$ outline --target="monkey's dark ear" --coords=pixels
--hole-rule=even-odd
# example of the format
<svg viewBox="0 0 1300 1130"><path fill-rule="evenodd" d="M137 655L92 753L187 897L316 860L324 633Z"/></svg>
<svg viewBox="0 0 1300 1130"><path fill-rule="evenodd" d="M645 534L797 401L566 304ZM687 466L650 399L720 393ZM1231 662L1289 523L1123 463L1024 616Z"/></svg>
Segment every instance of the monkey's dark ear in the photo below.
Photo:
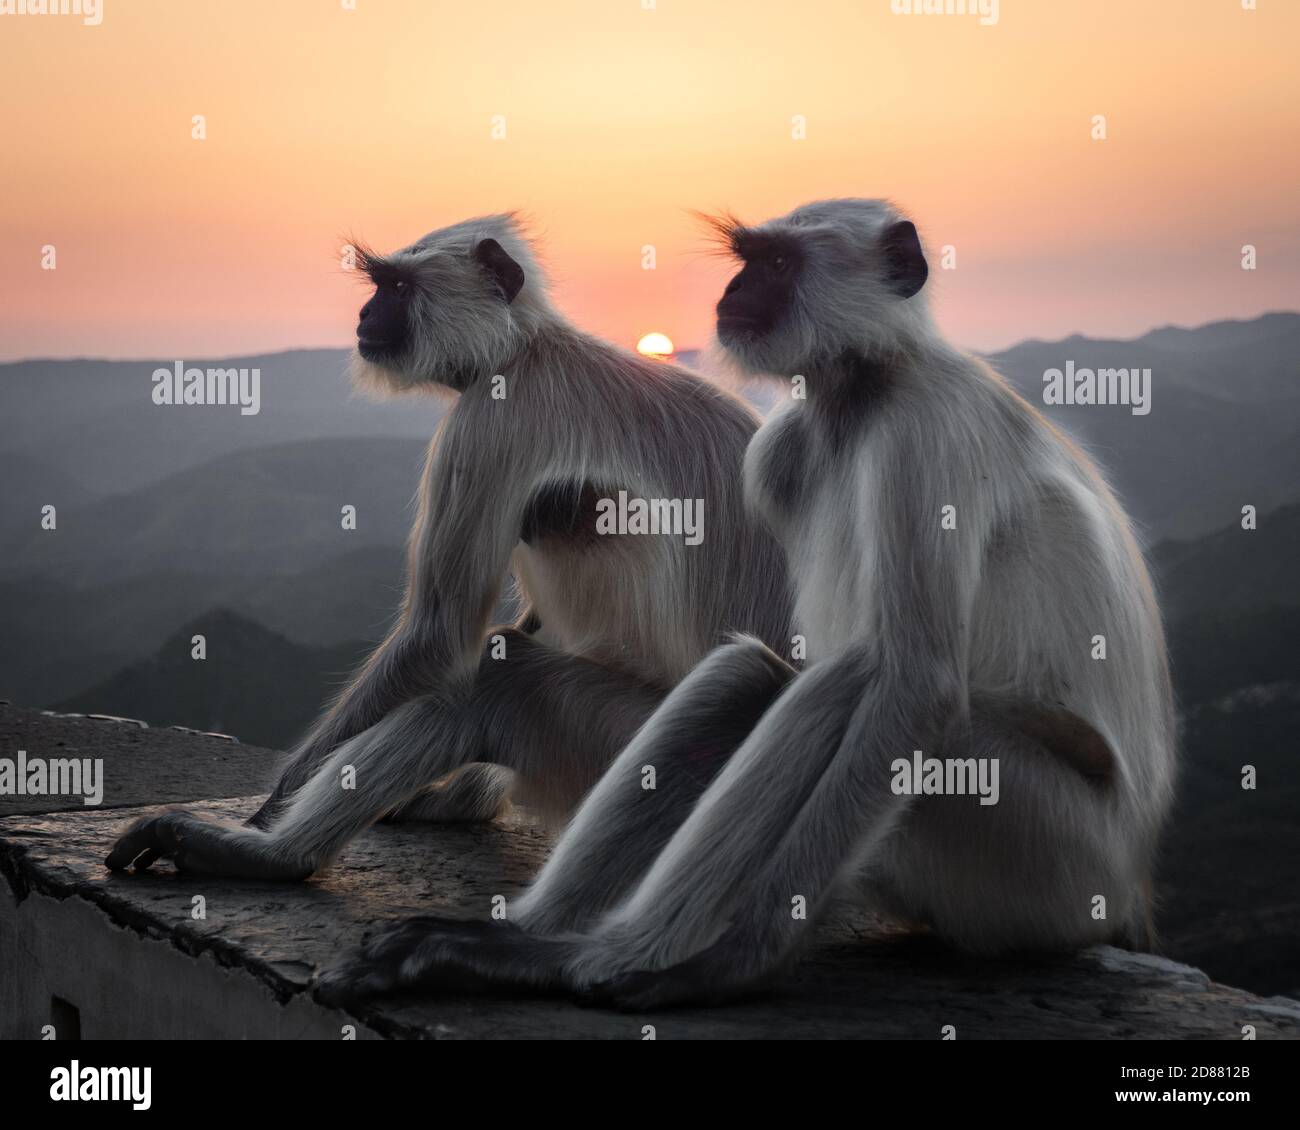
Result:
<svg viewBox="0 0 1300 1130"><path fill-rule="evenodd" d="M909 220L899 220L888 226L881 237L881 248L885 265L885 276L887 284L901 298L910 298L921 290L928 277L928 267L915 225Z"/></svg>
<svg viewBox="0 0 1300 1130"><path fill-rule="evenodd" d="M524 285L525 275L522 268L502 247L494 238L485 238L476 245L473 252L473 258L484 269L499 288L506 303L512 303Z"/></svg>

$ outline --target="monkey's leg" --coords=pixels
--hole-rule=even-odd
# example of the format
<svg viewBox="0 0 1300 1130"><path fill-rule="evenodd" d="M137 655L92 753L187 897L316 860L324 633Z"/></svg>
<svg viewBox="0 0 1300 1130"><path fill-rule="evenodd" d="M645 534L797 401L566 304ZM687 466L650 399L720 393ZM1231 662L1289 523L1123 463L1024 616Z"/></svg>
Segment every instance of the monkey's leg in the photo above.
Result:
<svg viewBox="0 0 1300 1130"><path fill-rule="evenodd" d="M505 768L477 761L452 774L450 778L432 785L383 818L386 823L456 823L489 822L499 816L508 804L514 781L514 774ZM540 617L531 603L521 608L513 630L532 637L541 627ZM497 627L488 629L487 637L490 641L497 633L504 633L508 629ZM489 643L488 650L489 656L493 647Z"/></svg>
<svg viewBox="0 0 1300 1130"><path fill-rule="evenodd" d="M752 987L777 971L809 937L835 893L848 862L890 834L909 801L892 793L890 764L900 740L905 742L924 725L904 712L881 710L880 681L867 653L850 653L815 667L782 696L718 778L630 899L601 923L590 944L565 970L567 982L603 1000L629 1007L653 1007L685 1000L720 1000Z"/></svg>
<svg viewBox="0 0 1300 1130"><path fill-rule="evenodd" d="M110 868L145 867L161 856L174 856L179 870L249 878L302 878L328 864L357 833L449 773L474 761L492 761L538 782L556 800L572 804L589 787L660 701L662 691L593 662L556 651L521 633L506 630L504 657L492 658L495 647L489 645L471 688L421 697L397 708L371 729L338 747L293 795L268 830L222 824L178 810L151 817L127 830L108 858Z"/></svg>
<svg viewBox="0 0 1300 1130"><path fill-rule="evenodd" d="M971 950L986 952L1075 945L1107 939L1115 928L1092 917L1098 892L1121 922L1127 919L1137 885L1124 862L1126 837L1110 783L1113 757L1100 734L1082 719L1051 704L974 705L968 721L943 720L919 690L872 681L861 704L852 712L837 751L779 843L741 884L744 891L726 927L714 941L683 961L616 974L590 995L629 1008L646 1008L686 1001L722 1000L759 985L791 960L839 889L865 872L885 873L902 892L906 917L931 922L943 935ZM966 764L1001 767L998 804L981 805L978 795L918 796L893 791L896 752L919 745ZM643 923L631 922L633 946ZM686 870L665 882L686 882ZM792 914L795 899L808 913ZM613 930L608 940L624 944Z"/></svg>
<svg viewBox="0 0 1300 1130"><path fill-rule="evenodd" d="M609 907L644 870L688 813L697 799L795 672L758 640L748 639L717 648L671 693L592 790L528 893L511 905L510 919L534 932L555 932L575 928ZM446 821L489 820L498 814L508 795L512 773L501 766L474 762L448 781L419 794L387 819ZM538 735L517 729L508 740L534 745ZM498 747L493 755L508 763L521 763L518 757ZM560 718L548 730L567 724Z"/></svg>
<svg viewBox="0 0 1300 1130"><path fill-rule="evenodd" d="M514 775L503 767L475 761L444 780L421 791L383 819L386 823L455 823L490 822L501 814L508 802Z"/></svg>
<svg viewBox="0 0 1300 1130"><path fill-rule="evenodd" d="M700 796L796 672L758 640L749 639L719 647L707 657L668 696L590 792L529 891L510 906L509 920L531 933L556 933L580 928L614 904L643 873L680 826Z"/></svg>
<svg viewBox="0 0 1300 1130"><path fill-rule="evenodd" d="M367 659L337 699L317 721L292 751L290 760L270 795L248 822L251 827L265 829L284 808L290 796L304 784L339 745L376 725L395 707L433 689L432 673L440 667L427 653L427 643L414 628L400 627L392 632Z"/></svg>
<svg viewBox="0 0 1300 1130"><path fill-rule="evenodd" d="M981 804L975 795L937 795L918 798L899 829L862 873L866 892L882 909L908 919L927 922L941 936L970 952L993 953L1009 950L1059 950L1097 942L1132 943L1147 925L1146 861L1132 849L1134 820L1128 818L1118 764L1104 738L1084 720L1053 705L1043 707L972 697L970 727L951 736L936 756L969 759L984 767L997 766L993 804ZM1097 896L1102 896L1104 916L1099 916Z"/></svg>
<svg viewBox="0 0 1300 1130"><path fill-rule="evenodd" d="M416 626L418 618L410 622L402 621L367 659L346 688L294 749L289 762L269 797L247 823L252 827L266 829L285 805L289 796L304 784L322 762L338 745L377 724L391 709L435 688L437 681L434 673L441 669L430 640ZM475 819L479 813L492 808L490 793L498 793L503 804L507 790L500 780L491 783L485 775L477 775L454 789L427 800L424 811L465 813L459 819ZM533 635L542 624L531 603L522 609L514 628L496 627L487 629L487 639L498 633Z"/></svg>
<svg viewBox="0 0 1300 1130"><path fill-rule="evenodd" d="M828 661L794 680L720 771L629 896L585 934L535 935L510 923L423 921L384 930L359 954L323 974L318 989L327 999L342 1000L353 994L482 981L547 988L586 989L627 972L672 966L711 945L751 901L790 921L793 895L803 894L814 908L823 895L820 873L801 878L789 894L768 874L794 843L823 865L853 838L827 819L832 815L855 830L866 819L850 774L840 753L851 719L862 704L869 677L858 655ZM824 834L824 855L814 852Z"/></svg>

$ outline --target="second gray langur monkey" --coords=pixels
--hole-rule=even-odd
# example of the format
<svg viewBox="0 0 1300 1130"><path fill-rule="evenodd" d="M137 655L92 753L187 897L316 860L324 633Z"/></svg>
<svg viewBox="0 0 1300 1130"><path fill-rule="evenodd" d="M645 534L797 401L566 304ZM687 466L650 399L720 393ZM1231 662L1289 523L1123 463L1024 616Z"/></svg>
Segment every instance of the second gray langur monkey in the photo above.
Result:
<svg viewBox="0 0 1300 1130"><path fill-rule="evenodd" d="M375 292L361 311L355 369L359 381L395 390L442 384L460 394L430 445L409 552L407 589L397 624L302 743L269 800L248 827L220 823L175 810L139 822L121 837L106 861L111 868L144 867L168 855L183 872L274 879L303 878L330 863L353 835L388 813L403 818L464 819L492 817L512 784L546 807L565 812L578 802L671 687L732 631L752 632L775 647L789 647L790 593L779 545L743 508L742 457L759 421L741 401L679 368L636 356L574 329L553 307L532 249L514 218L502 214L439 229L393 255L361 255ZM669 518L701 499L699 540L680 531L610 533L598 524L599 501L623 491L636 500L664 500ZM652 829L610 862L591 907L614 900L663 845ZM488 629L488 618L511 570L530 604L516 628ZM716 761L695 763L696 773L712 776Z"/></svg>
<svg viewBox="0 0 1300 1130"><path fill-rule="evenodd" d="M720 648L677 686L589 796L531 890L509 908L509 922L422 919L390 926L321 978L318 993L336 1001L400 989L500 982L582 992L631 1008L723 998L756 987L787 963L835 896L846 895L905 920L927 923L952 943L976 953L1150 942L1152 856L1170 801L1175 770L1175 729L1162 627L1149 576L1127 519L1093 463L983 363L947 345L932 324L923 288L929 271L914 225L882 200L815 202L755 228L724 220L717 226L741 267L718 305L718 339L746 369L802 377L807 392L768 419L746 454L746 492L784 543L796 596L796 629L807 636L808 670L796 676L758 640ZM642 878L617 903L582 927L573 908L636 829L672 820L678 825ZM1001 795L989 806L976 795L918 795L899 768L918 751L974 772L997 762ZM688 776L682 750L740 744L682 819L639 785L644 765L656 766L660 787Z"/></svg>

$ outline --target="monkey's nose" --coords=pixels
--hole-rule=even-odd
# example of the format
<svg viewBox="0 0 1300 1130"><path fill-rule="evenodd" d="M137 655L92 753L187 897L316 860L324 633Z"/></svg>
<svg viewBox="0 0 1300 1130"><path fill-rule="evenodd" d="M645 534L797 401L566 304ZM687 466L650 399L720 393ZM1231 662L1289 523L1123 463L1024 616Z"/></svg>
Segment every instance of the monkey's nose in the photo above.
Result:
<svg viewBox="0 0 1300 1130"><path fill-rule="evenodd" d="M373 301L369 301L360 309L359 320L363 323L372 311Z"/></svg>
<svg viewBox="0 0 1300 1130"><path fill-rule="evenodd" d="M741 280L738 275L729 282L724 291L723 297L730 296L741 288Z"/></svg>

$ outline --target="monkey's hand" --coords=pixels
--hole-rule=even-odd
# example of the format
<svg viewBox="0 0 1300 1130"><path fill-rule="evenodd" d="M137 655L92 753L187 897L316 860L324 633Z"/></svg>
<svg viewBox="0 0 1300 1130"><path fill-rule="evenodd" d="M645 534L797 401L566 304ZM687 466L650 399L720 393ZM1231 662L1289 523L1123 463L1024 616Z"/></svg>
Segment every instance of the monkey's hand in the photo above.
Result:
<svg viewBox="0 0 1300 1130"><path fill-rule="evenodd" d="M257 830L228 824L182 810L169 810L138 820L120 837L106 859L106 865L114 871L133 870L143 871L160 858L170 858L179 872L187 875L280 880L306 879L315 869L305 862L276 851L271 837Z"/></svg>

